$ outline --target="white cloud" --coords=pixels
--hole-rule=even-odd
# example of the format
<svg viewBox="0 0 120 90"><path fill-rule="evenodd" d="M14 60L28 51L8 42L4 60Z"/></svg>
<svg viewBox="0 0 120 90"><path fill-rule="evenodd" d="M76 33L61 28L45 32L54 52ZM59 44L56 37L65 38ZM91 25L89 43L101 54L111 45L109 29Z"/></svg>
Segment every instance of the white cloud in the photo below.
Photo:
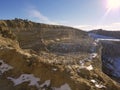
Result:
<svg viewBox="0 0 120 90"><path fill-rule="evenodd" d="M85 31L87 31L95 29L101 29L114 31L115 30L119 30L120 32L120 22L116 22L118 23L114 23L107 25L95 25L97 26L93 25L82 25L72 26L79 29L87 30Z"/></svg>
<svg viewBox="0 0 120 90"><path fill-rule="evenodd" d="M119 23L114 23L107 25L103 25L102 28L108 30L119 30L120 32L120 23L118 22Z"/></svg>
<svg viewBox="0 0 120 90"><path fill-rule="evenodd" d="M33 9L29 9L27 10L30 18L32 19L36 19L38 23L39 22L51 24L59 24L55 22L50 20L47 16L43 15L40 11L35 8L31 8Z"/></svg>
<svg viewBox="0 0 120 90"><path fill-rule="evenodd" d="M94 28L94 26L90 25L75 25L77 26L72 26L79 29L86 30L86 31L90 30Z"/></svg>
<svg viewBox="0 0 120 90"><path fill-rule="evenodd" d="M26 12L27 12L27 16L28 14L30 20L32 20L36 22L44 23L58 25L68 25L69 27L68 22L69 21L63 20L50 20L50 18L49 17L45 15L39 10L34 6L33 5L29 5L26 9L25 13Z"/></svg>
<svg viewBox="0 0 120 90"><path fill-rule="evenodd" d="M29 13L31 17L34 17L39 19L45 21L49 22L49 20L46 16L42 15L40 11L33 9L32 10L31 9Z"/></svg>
<svg viewBox="0 0 120 90"><path fill-rule="evenodd" d="M35 7L31 7L27 9L27 12L29 16L29 19L34 20L37 22L45 23L50 24L60 25L64 25L73 27L84 30L89 31L89 30L98 29L113 30L120 30L120 22L113 23L108 25L71 25L70 22L69 22L65 20L60 20L54 21L49 19L51 18L49 18L42 13L37 9Z"/></svg>

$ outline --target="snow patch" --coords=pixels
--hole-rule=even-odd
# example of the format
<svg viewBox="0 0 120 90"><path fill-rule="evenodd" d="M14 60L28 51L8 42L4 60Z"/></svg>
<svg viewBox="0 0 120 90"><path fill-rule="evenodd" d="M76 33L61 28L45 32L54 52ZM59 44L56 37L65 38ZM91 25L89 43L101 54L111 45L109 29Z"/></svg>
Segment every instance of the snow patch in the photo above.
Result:
<svg viewBox="0 0 120 90"><path fill-rule="evenodd" d="M90 71L91 70L93 70L93 66L91 65L87 66L86 69Z"/></svg>
<svg viewBox="0 0 120 90"><path fill-rule="evenodd" d="M98 38L99 41L115 41L119 42L120 40L120 39L104 39Z"/></svg>
<svg viewBox="0 0 120 90"><path fill-rule="evenodd" d="M81 66L78 68L83 69L84 68L90 71L94 69L92 65L88 65L90 66Z"/></svg>
<svg viewBox="0 0 120 90"><path fill-rule="evenodd" d="M33 76L35 75L32 74L23 74L18 78L16 79L9 77L6 78L9 79L14 83L14 86L18 85L24 82L30 82L29 85L30 86L34 86L34 85L38 87L39 86L38 81L40 81L40 79Z"/></svg>
<svg viewBox="0 0 120 90"><path fill-rule="evenodd" d="M98 83L96 80L92 79L90 81L95 84L95 87L100 88L105 88L107 87L103 85Z"/></svg>
<svg viewBox="0 0 120 90"><path fill-rule="evenodd" d="M90 58L96 58L97 54L98 53L92 53L91 55L90 53Z"/></svg>
<svg viewBox="0 0 120 90"><path fill-rule="evenodd" d="M98 45L96 41L94 43L93 41L93 46L97 46Z"/></svg>
<svg viewBox="0 0 120 90"><path fill-rule="evenodd" d="M45 88L50 86L51 81L50 80L46 80L43 84L40 85L38 82L40 81L40 78L36 78L33 74L23 74L18 78L16 79L11 77L7 77L7 79L11 80L14 84L14 86L21 84L25 82L29 82L29 86L35 86L39 89L37 90L41 90L42 87L42 90L44 90L45 89L46 90Z"/></svg>
<svg viewBox="0 0 120 90"><path fill-rule="evenodd" d="M0 60L0 75L1 75L5 72L11 69L13 69L13 67L7 64L2 60Z"/></svg>
<svg viewBox="0 0 120 90"><path fill-rule="evenodd" d="M7 79L11 80L14 84L14 86L21 84L25 82L29 82L29 86L35 86L39 89L37 90L46 90L46 88L50 86L51 81L50 80L46 80L43 84L40 85L38 82L40 81L40 79L35 77L33 74L22 74L19 78L15 79L11 77L7 77ZM71 89L67 83L63 84L65 85L60 86L60 88L52 87L52 90L71 90Z"/></svg>
<svg viewBox="0 0 120 90"><path fill-rule="evenodd" d="M96 84L94 85L98 88L106 88L106 86L98 84Z"/></svg>
<svg viewBox="0 0 120 90"><path fill-rule="evenodd" d="M52 90L72 90L68 84L66 83L59 88L53 87Z"/></svg>
<svg viewBox="0 0 120 90"><path fill-rule="evenodd" d="M97 82L93 79L89 81L93 82L91 83L95 83Z"/></svg>
<svg viewBox="0 0 120 90"><path fill-rule="evenodd" d="M120 41L120 39L116 39L113 37L106 36L93 33L89 33L89 36L94 38L95 40L96 38L96 42L103 41Z"/></svg>
<svg viewBox="0 0 120 90"><path fill-rule="evenodd" d="M51 69L54 71L55 71L59 70L56 68Z"/></svg>
<svg viewBox="0 0 120 90"><path fill-rule="evenodd" d="M40 87L49 87L51 82L50 80L46 80L43 84L40 85Z"/></svg>
<svg viewBox="0 0 120 90"><path fill-rule="evenodd" d="M82 66L84 66L84 59L83 61L81 60L80 59L79 64Z"/></svg>
<svg viewBox="0 0 120 90"><path fill-rule="evenodd" d="M112 37L106 36L93 33L89 33L89 36L95 38L95 39L99 38L102 39L100 38L107 39L115 39Z"/></svg>

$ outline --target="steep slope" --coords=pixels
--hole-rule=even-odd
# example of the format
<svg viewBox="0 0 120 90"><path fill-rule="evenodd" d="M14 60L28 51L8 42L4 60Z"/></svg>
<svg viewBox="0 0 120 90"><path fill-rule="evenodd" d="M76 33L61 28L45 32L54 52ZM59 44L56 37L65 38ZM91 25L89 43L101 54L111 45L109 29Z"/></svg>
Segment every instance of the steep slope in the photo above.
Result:
<svg viewBox="0 0 120 90"><path fill-rule="evenodd" d="M103 71L112 78L119 82L120 82L120 78L119 80L120 76L120 49L119 51L120 46L120 42L114 42L116 41L110 42L112 41L107 41L107 43L103 42L102 43L103 46L102 53L103 67Z"/></svg>
<svg viewBox="0 0 120 90"><path fill-rule="evenodd" d="M104 73L105 73L113 79L117 81L118 82L120 82L120 78L119 80L120 76L120 72L119 68L120 70L119 64L120 66L120 49L119 51L120 45L120 39L115 39L114 37L110 37L96 34L97 33L91 33L90 31L89 35L101 43L102 47L102 56L101 54L102 58L102 69Z"/></svg>
<svg viewBox="0 0 120 90"><path fill-rule="evenodd" d="M10 30L16 34L17 38L20 43L20 46L25 49L32 49L38 52L38 51L45 50L47 49L43 46L45 46L45 41L46 43L47 45L48 43L56 41L60 39L60 40L69 39L71 40L73 38L82 38L80 37L84 38L88 34L84 32L70 27L61 26L55 25L51 25L36 23L29 21L20 19L16 19L14 20L4 20L0 21L0 26L3 28L8 28L9 26L9 30Z"/></svg>
<svg viewBox="0 0 120 90"><path fill-rule="evenodd" d="M57 34L58 32L62 33L65 29L57 29L58 31L54 32L56 31L51 29L46 32L43 37L44 41L40 42L41 44L45 46L40 50L39 54L34 52L34 49L32 48L26 49L24 50L19 47L19 43L21 43L22 41L20 41L20 35L23 41L26 37L26 41L24 41L24 44L31 44L30 42L34 42L35 38L36 39L40 40L35 36L29 43L28 39L33 36L31 36L31 31L34 33L34 29L32 30L30 31L25 28L22 29L26 29L27 33L22 33L21 35L21 31L13 31L17 37L15 38L14 34L10 31L11 27L9 28L6 23L6 27L1 26L0 33L0 85L0 89L3 90L120 90L120 89L119 85L102 72L101 65L102 65L101 58L101 46L97 42L90 38L89 37L85 32L81 31L75 31L74 33L74 29L69 29L73 31L72 32L68 34L68 30L67 32L65 28L66 35L62 34L55 36L50 35L49 38L46 38L50 33L47 32L55 33ZM50 51L43 50L43 48L46 48ZM22 42L21 46L23 48L23 43ZM4 30L7 33L3 33ZM60 49L63 48L62 52ZM28 49L33 49L32 51ZM67 50L63 51L65 48ZM18 39L19 42L17 42L17 39ZM74 34L74 38L72 37ZM13 37L14 35L14 38L10 38Z"/></svg>

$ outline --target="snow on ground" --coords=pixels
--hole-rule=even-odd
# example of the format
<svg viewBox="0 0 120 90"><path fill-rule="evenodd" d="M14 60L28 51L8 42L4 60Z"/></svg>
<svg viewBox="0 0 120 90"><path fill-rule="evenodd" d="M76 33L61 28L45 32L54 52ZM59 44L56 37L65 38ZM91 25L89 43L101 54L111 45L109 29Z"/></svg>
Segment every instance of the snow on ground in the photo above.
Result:
<svg viewBox="0 0 120 90"><path fill-rule="evenodd" d="M46 90L46 88L50 86L51 82L50 80L46 80L43 84L40 85L38 82L40 81L40 79L35 77L33 74L22 74L19 78L15 79L11 77L7 77L7 79L11 80L14 84L14 86L21 84L25 82L29 82L29 86L35 86L39 89L37 90ZM71 90L71 89L67 83L63 84L65 85L60 86L60 88L52 87L52 90Z"/></svg>
<svg viewBox="0 0 120 90"><path fill-rule="evenodd" d="M80 67L80 69L85 68L90 71L94 69L92 65L86 66L85 63L87 62L91 62L91 60L97 56L97 53L92 53L92 55L91 53L89 57L79 61Z"/></svg>
<svg viewBox="0 0 120 90"><path fill-rule="evenodd" d="M91 59L96 58L97 54L98 53L93 53L89 55L91 56L90 57Z"/></svg>
<svg viewBox="0 0 120 90"><path fill-rule="evenodd" d="M59 70L56 68L51 69L54 71L55 71Z"/></svg>
<svg viewBox="0 0 120 90"><path fill-rule="evenodd" d="M96 42L97 41L93 42L93 46L97 46L99 44Z"/></svg>
<svg viewBox="0 0 120 90"><path fill-rule="evenodd" d="M83 63L92 61L93 59L97 57L98 54L96 52L96 45L98 45L96 41L94 41L92 47L91 48L91 52L88 57L79 62L80 64L84 64Z"/></svg>
<svg viewBox="0 0 120 90"><path fill-rule="evenodd" d="M68 84L66 83L59 88L53 87L52 90L72 90Z"/></svg>
<svg viewBox="0 0 120 90"><path fill-rule="evenodd" d="M85 62L84 60L80 60L79 63L81 66L84 66Z"/></svg>
<svg viewBox="0 0 120 90"><path fill-rule="evenodd" d="M97 39L94 40L96 41L94 42L99 43L99 40Z"/></svg>
<svg viewBox="0 0 120 90"><path fill-rule="evenodd" d="M96 42L103 41L120 41L120 39L116 39L113 37L106 36L93 33L89 33L89 36L94 38L95 40L96 38Z"/></svg>
<svg viewBox="0 0 120 90"><path fill-rule="evenodd" d="M95 84L96 87L99 88L107 88L103 85L99 84Z"/></svg>
<svg viewBox="0 0 120 90"><path fill-rule="evenodd" d="M93 82L91 83L96 83L96 80L93 79L89 81Z"/></svg>
<svg viewBox="0 0 120 90"><path fill-rule="evenodd" d="M93 66L91 65L90 65L86 67L85 68L90 71L91 70L93 70Z"/></svg>
<svg viewBox="0 0 120 90"><path fill-rule="evenodd" d="M92 65L87 66L83 65L79 67L79 69L83 69L84 68L90 71L94 69Z"/></svg>
<svg viewBox="0 0 120 90"><path fill-rule="evenodd" d="M99 38L96 40L101 41L118 41L119 43L120 39L105 39Z"/></svg>
<svg viewBox="0 0 120 90"><path fill-rule="evenodd" d="M49 87L51 82L50 80L46 80L44 83L39 86L40 87L45 87L43 86L48 87Z"/></svg>
<svg viewBox="0 0 120 90"><path fill-rule="evenodd" d="M80 67L80 69L85 68L90 71L94 69L92 65L86 66L85 64L86 62L90 62L95 58L96 58L98 54L96 53L91 53L89 56L89 57L79 61Z"/></svg>
<svg viewBox="0 0 120 90"><path fill-rule="evenodd" d="M93 33L89 33L89 36L95 38L95 39L99 38L102 39L100 38L105 39L115 39L112 37L106 36Z"/></svg>
<svg viewBox="0 0 120 90"><path fill-rule="evenodd" d="M40 81L40 79L35 77L33 74L22 74L19 78L15 79L11 77L7 77L7 79L9 79L13 82L15 86L23 83L24 82L30 82L29 85L30 86L34 86L34 85L38 87L39 86L38 81Z"/></svg>
<svg viewBox="0 0 120 90"><path fill-rule="evenodd" d="M11 69L13 69L13 67L7 64L2 60L0 60L0 75L1 75L5 72Z"/></svg>
<svg viewBox="0 0 120 90"><path fill-rule="evenodd" d="M107 87L103 85L98 83L96 80L92 79L90 80L94 85L95 83L95 87L100 88L105 88Z"/></svg>
<svg viewBox="0 0 120 90"><path fill-rule="evenodd" d="M98 54L96 53L91 53L88 57L84 59L79 61L79 64L82 66L84 66L86 62L90 62L95 58L96 58Z"/></svg>

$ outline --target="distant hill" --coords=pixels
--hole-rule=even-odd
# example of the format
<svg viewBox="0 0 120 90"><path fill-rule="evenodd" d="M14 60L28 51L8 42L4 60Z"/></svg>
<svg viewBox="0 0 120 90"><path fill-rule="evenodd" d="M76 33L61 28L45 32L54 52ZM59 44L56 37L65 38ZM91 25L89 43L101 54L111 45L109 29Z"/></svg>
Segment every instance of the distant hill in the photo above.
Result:
<svg viewBox="0 0 120 90"><path fill-rule="evenodd" d="M96 30L93 30L88 33L93 33L106 36L112 37L120 39L120 31L108 31L100 29Z"/></svg>

